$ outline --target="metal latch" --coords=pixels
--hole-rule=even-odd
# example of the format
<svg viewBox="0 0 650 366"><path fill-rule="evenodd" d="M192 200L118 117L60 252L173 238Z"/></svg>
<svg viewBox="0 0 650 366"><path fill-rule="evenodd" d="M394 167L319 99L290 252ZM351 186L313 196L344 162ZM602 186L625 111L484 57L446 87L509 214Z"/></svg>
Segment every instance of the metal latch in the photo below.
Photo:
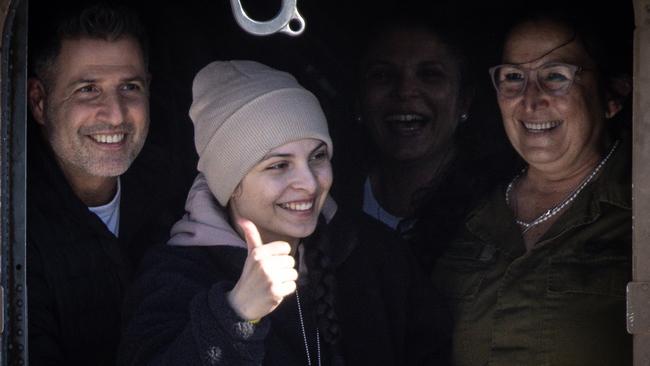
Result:
<svg viewBox="0 0 650 366"><path fill-rule="evenodd" d="M644 334L650 334L650 282L630 282L627 286L627 329L628 333L637 335Z"/></svg>
<svg viewBox="0 0 650 366"><path fill-rule="evenodd" d="M231 5L234 17L240 27L250 34L261 36L268 35L278 32L285 33L292 36L296 36L302 33L305 27L305 21L299 13L297 9L297 0L282 0L282 6L278 14L271 20L262 22L251 19L244 10L240 0L231 0Z"/></svg>

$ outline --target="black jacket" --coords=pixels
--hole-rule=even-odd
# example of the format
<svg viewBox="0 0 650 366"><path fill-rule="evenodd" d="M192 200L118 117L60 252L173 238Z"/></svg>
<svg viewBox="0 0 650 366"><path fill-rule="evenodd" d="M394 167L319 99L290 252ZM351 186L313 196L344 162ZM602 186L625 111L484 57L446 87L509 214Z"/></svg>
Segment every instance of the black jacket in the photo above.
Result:
<svg viewBox="0 0 650 366"><path fill-rule="evenodd" d="M35 136L31 138L28 153L27 202L27 263L29 363L33 366L49 365L84 366L113 365L118 342L121 304L125 290L132 277L134 267L150 243L164 241L182 202L173 198L185 193L173 192L164 162L158 161L158 155L145 148L121 179L122 193L120 204L120 238L116 238L105 226L75 195L55 161L49 148Z"/></svg>
<svg viewBox="0 0 650 366"><path fill-rule="evenodd" d="M144 257L140 273L127 299L125 313L127 323L120 348L119 365L307 365L303 336L300 329L295 295L287 296L278 308L255 325L246 322L237 316L227 303L225 295L239 278L247 253L245 248L225 246L163 246L155 248ZM403 242L381 225L368 217L346 219L338 213L329 224L320 223L316 233L306 241L305 248L326 243L336 282L335 307L341 331L338 345L333 347L320 338L322 365L344 364L349 365L392 365L443 364L449 347L449 319L446 311L423 283L418 268ZM301 286L299 280L299 290L312 364L316 364L314 304L310 286ZM321 238L319 244L312 240L314 236Z"/></svg>

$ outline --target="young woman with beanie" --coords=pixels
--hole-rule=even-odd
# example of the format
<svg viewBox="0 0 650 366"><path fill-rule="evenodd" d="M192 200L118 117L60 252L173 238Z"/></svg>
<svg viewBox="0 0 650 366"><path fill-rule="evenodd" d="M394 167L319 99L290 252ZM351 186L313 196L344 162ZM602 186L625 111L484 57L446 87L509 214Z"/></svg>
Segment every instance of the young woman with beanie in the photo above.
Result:
<svg viewBox="0 0 650 366"><path fill-rule="evenodd" d="M290 75L251 61L211 62L195 76L190 114L195 127L195 141L199 159L197 176L186 201L186 214L172 229L170 242L147 253L125 306L125 329L119 355L120 365L391 365L440 364L447 350L448 317L414 272L413 260L395 236L373 220L336 214L336 204L327 196L333 179L330 161L333 149L325 118L317 99Z"/></svg>

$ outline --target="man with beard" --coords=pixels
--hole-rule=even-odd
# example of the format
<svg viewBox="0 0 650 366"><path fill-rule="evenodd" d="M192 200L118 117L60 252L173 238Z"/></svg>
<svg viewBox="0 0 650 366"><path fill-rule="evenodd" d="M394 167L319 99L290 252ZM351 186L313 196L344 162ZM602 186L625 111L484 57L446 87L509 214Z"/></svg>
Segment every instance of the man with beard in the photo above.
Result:
<svg viewBox="0 0 650 366"><path fill-rule="evenodd" d="M52 30L44 24L35 24L34 33L41 34L30 41L32 75L28 82L28 99L33 119L29 129L27 215L27 254L29 357L31 365L113 365L120 328L120 310L123 295L130 281L134 268L148 245L165 240L174 217L175 197L178 193L171 189L167 161L160 161L161 152L151 152L152 147L143 148L149 125L149 75L147 69L147 50L143 29L134 13L126 9L105 5L93 5L58 17Z"/></svg>

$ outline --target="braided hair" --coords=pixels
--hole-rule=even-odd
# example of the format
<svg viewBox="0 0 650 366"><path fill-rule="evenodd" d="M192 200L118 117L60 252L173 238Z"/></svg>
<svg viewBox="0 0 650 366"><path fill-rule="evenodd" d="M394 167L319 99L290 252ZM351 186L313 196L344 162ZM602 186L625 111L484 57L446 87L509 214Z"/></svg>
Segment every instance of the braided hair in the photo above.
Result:
<svg viewBox="0 0 650 366"><path fill-rule="evenodd" d="M332 347L333 350L337 350L339 342L342 332L335 309L336 297L337 289L333 263L327 249L330 241L329 231L327 225L321 216L319 223L315 232L306 239L305 254L305 258L308 270L308 277L315 306L317 324L323 340ZM334 355L341 355L341 352L334 352Z"/></svg>

